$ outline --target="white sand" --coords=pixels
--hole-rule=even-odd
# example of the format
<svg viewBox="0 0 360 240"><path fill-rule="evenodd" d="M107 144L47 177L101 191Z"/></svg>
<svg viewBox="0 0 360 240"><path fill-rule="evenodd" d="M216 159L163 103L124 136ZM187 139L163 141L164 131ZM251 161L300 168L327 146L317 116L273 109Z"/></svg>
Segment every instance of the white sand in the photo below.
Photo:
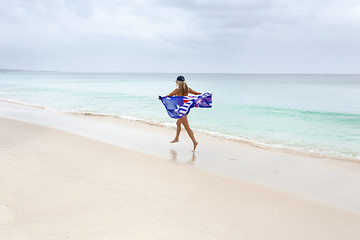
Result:
<svg viewBox="0 0 360 240"><path fill-rule="evenodd" d="M306 201L272 189L224 178L192 168L173 163L168 160L132 151L50 128L6 119L0 119L0 239L77 239L273 239L331 239L358 239L360 235L360 216L317 203Z"/></svg>
<svg viewBox="0 0 360 240"><path fill-rule="evenodd" d="M210 136L194 131L199 143L196 153L192 153L192 143L184 130L180 136L180 143L170 144L169 141L173 139L176 130L131 121L127 121L116 118L72 115L17 104L13 104L0 101L0 117L8 118L37 124L66 131L107 143L168 160L174 163L192 167L229 178L277 189L281 191L285 191L297 197L336 207L360 215L360 162L350 162L285 153L280 151L271 151L251 146L251 145ZM192 120L190 115L190 125Z"/></svg>

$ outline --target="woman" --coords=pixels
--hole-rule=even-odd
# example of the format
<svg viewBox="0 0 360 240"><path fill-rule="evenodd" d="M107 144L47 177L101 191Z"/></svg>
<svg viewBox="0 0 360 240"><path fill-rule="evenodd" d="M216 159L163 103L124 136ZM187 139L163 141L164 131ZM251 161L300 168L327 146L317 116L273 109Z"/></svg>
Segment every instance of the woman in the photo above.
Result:
<svg viewBox="0 0 360 240"><path fill-rule="evenodd" d="M188 96L190 92L191 94L198 95L202 93L200 93L195 91L188 87L183 76L178 76L176 81L177 87L177 89L176 89L169 94L163 97L180 96ZM198 144L198 143L195 138L194 134L190 127L188 122L187 115L183 117L178 119L176 123L177 126L175 139L170 143L174 143L179 141L179 137L181 130L181 123L184 126L193 143L193 147L194 145L193 151L195 151Z"/></svg>

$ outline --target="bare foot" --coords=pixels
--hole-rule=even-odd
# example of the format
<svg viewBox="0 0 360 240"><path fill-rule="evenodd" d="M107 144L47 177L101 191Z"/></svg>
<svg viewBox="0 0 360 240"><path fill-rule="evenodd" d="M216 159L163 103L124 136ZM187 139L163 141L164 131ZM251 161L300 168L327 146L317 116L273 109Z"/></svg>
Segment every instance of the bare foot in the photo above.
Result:
<svg viewBox="0 0 360 240"><path fill-rule="evenodd" d="M174 140L169 143L174 143L180 141L178 139L174 139Z"/></svg>
<svg viewBox="0 0 360 240"><path fill-rule="evenodd" d="M198 142L196 142L194 143L194 147L193 151L195 151L198 144Z"/></svg>

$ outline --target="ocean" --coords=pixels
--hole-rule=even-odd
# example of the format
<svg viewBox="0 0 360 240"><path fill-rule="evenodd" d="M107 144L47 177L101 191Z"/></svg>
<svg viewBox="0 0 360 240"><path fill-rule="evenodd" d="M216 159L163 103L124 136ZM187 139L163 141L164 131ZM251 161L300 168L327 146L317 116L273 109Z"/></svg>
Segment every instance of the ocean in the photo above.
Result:
<svg viewBox="0 0 360 240"><path fill-rule="evenodd" d="M183 73L189 86L199 92L209 92L213 94L213 109L191 109L189 116L189 123L192 128L214 136L240 141L259 146L304 154L350 160L360 161L360 75L289 74L188 74ZM100 116L110 116L169 127L174 126L176 120L169 118L158 97L166 95L176 88L175 81L178 74L162 73L71 73L49 72L1 72L0 77L0 100L45 108L52 111Z"/></svg>

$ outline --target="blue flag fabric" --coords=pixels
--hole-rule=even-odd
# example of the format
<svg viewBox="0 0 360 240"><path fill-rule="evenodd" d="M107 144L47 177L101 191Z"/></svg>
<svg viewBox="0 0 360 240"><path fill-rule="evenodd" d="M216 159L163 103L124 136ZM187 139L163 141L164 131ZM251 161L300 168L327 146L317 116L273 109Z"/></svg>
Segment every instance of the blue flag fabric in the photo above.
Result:
<svg viewBox="0 0 360 240"><path fill-rule="evenodd" d="M167 111L168 115L172 118L178 119L183 117L189 113L190 109L194 107L207 108L211 108L212 106L212 95L209 93L204 93L200 95L190 96L182 96L164 97L164 98L160 96L160 98Z"/></svg>

